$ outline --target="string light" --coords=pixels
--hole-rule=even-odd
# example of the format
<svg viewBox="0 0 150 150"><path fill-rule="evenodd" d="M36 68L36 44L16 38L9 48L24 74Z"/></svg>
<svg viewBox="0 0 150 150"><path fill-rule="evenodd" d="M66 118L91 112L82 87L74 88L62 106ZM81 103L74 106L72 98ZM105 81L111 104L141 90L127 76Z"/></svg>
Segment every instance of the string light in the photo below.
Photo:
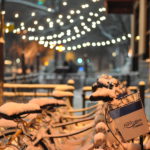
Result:
<svg viewBox="0 0 150 150"><path fill-rule="evenodd" d="M49 25L49 28L53 28L53 23L52 21ZM59 25L62 26L65 24L63 22L59 22ZM72 19L70 19L70 23L74 23L74 20ZM92 30L89 28L88 27L86 31L89 32ZM74 14L75 11L73 10L69 11L72 13L70 14ZM81 32L79 30L75 30L76 34L77 33ZM38 24L38 22L36 21L34 21L34 25ZM79 13L82 11L78 10L75 12ZM80 19L84 19L84 17L82 16L80 16ZM88 18L88 22L89 21L92 19ZM36 31L37 30L32 30L32 32ZM46 20L49 22L50 20L51 19ZM90 5L85 5L87 7ZM72 16L67 16L69 18ZM103 7L101 10L103 10L104 11ZM93 26L94 29L96 26ZM61 14L60 17L61 18L62 18ZM58 36L61 37L62 39L62 36ZM80 36L79 36L77 37L82 37ZM40 30L42 30L41 28ZM84 33L83 35L85 35ZM60 20L59 19L59 21L60 21ZM99 23L99 22L98 21L98 23ZM70 35L69 34L69 36L70 36ZM73 39L74 39L74 38L73 37Z"/></svg>
<svg viewBox="0 0 150 150"><path fill-rule="evenodd" d="M80 31L78 27L74 27L74 32L78 34L72 36L71 36L72 34L71 31L67 32L61 32L64 34L55 34L51 36L47 36L46 39L49 40L53 40L53 38L62 38L62 36L66 35L71 37L66 38L66 39L54 41L52 41L54 45L55 43L57 44L66 43L81 37L81 35L85 35L86 33L91 31L91 28L96 28L96 25L101 23L101 21L103 21L107 18L104 16L101 17L100 18L98 13L94 13L90 11L89 14L89 16L99 17L99 19L99 20L92 22L91 18L87 18L87 21L93 23L91 23L91 27L88 26L87 27L85 22L82 22L81 27L82 25L84 30L82 30ZM92 46L103 46L111 44L115 44L117 42L121 42L122 40L126 40L126 39L131 37L131 34L126 35L128 36L123 36L120 38L110 40L99 42L94 42L90 43L90 42L83 43L83 45L78 44L77 46L67 47L65 48L68 50L74 50L79 49L83 47ZM70 23L74 23L74 21L75 20L71 19L71 15L78 14L82 13L81 12L81 10L77 9L79 10L72 10L70 11L70 15L66 15L68 16L66 17L69 21ZM55 21L61 26L64 26L64 22L61 19L64 18L63 15L59 14L58 17L59 21ZM53 28L54 23L50 20L45 20L49 23L49 27L52 28ZM84 9L89 7L89 4L84 4L80 6L82 7L80 8ZM40 38L38 37L31 36L27 39L37 40ZM30 28L29 26L29 32L34 32L37 30L34 28ZM106 11L106 9L105 8L101 8L97 11L102 12ZM38 26L38 30L44 30L44 26L40 25L42 26ZM84 20L85 19L83 15L82 14L79 18L80 20ZM18 29L13 31L14 33L19 32L20 32L20 29ZM37 22L34 21L34 25L38 24L38 21L36 20ZM99 0L93 0L94 3L98 1ZM51 10L53 9L49 8L48 7L49 11L53 11ZM46 44L44 43L46 47L48 45L46 41ZM23 24L22 27L24 27L25 28ZM42 43L44 42L40 42L38 43ZM19 13L18 16L19 18ZM15 18L17 18L16 16ZM31 15L32 17L32 14Z"/></svg>
<svg viewBox="0 0 150 150"><path fill-rule="evenodd" d="M71 51L69 50L75 50L80 49L86 47L92 46L93 47L99 47L108 45L112 44L116 44L118 42L119 43L125 40L126 39L131 37L131 34L127 34L127 35L120 36L122 37L122 41L120 37L118 37L115 39L105 41L99 42L85 42L81 44L83 45L78 44L76 47L75 45L71 47L69 46L70 47L66 47L66 51L67 50ZM119 39L121 40L116 40Z"/></svg>

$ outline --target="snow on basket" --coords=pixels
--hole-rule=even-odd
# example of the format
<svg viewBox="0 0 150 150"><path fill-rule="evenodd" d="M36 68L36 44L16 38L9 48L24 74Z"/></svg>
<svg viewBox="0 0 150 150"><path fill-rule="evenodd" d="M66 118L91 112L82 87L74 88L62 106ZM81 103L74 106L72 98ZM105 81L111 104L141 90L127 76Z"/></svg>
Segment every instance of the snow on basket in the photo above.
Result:
<svg viewBox="0 0 150 150"><path fill-rule="evenodd" d="M6 119L13 119L15 116L16 118L20 117L19 115L30 113L38 113L40 112L40 108L37 104L33 104L27 103L28 104L21 103L10 102L3 104L0 108L0 117L2 117Z"/></svg>

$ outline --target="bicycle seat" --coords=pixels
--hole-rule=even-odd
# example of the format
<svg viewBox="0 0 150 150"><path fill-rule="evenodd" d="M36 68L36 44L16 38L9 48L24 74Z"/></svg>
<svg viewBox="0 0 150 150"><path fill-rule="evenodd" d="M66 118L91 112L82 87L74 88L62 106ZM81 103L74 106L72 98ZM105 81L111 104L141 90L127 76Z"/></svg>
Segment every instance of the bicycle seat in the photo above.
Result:
<svg viewBox="0 0 150 150"><path fill-rule="evenodd" d="M17 127L17 123L12 120L2 119L4 118L0 119L0 127L8 128L11 127Z"/></svg>
<svg viewBox="0 0 150 150"><path fill-rule="evenodd" d="M27 104L23 103L17 103L13 102L9 102L4 104L0 107L0 117L11 120L19 118L21 118L21 115L26 114L33 113L37 113L41 112L39 105L35 104L25 103Z"/></svg>
<svg viewBox="0 0 150 150"><path fill-rule="evenodd" d="M32 99L28 102L31 103L37 104L42 108L44 108L48 106L55 107L65 106L66 105L64 101L63 100L59 100L59 101L55 99L43 98L35 98L33 99Z"/></svg>
<svg viewBox="0 0 150 150"><path fill-rule="evenodd" d="M109 101L114 100L112 99L116 98L115 91L111 90L113 89L102 88L98 88L95 92L94 91L90 97L90 100L93 101L98 101L102 100L106 102Z"/></svg>
<svg viewBox="0 0 150 150"><path fill-rule="evenodd" d="M58 90L54 90L52 94L54 96L52 97L58 98L69 97L73 97L73 93L72 92L62 91Z"/></svg>

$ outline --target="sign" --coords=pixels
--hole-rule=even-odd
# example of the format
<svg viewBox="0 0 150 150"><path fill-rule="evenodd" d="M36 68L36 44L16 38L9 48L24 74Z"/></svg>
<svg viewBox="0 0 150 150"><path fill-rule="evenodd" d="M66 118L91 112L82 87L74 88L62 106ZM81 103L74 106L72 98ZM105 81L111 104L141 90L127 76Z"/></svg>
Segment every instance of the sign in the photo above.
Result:
<svg viewBox="0 0 150 150"><path fill-rule="evenodd" d="M131 102L120 107L110 111L109 113L111 118L112 118L115 125L116 131L118 130L118 132L124 142L125 142L134 138L145 134L149 132L148 124L144 110L143 106L138 93L134 93L135 97L138 97L139 99L135 101ZM127 96L126 98L123 99L127 99Z"/></svg>

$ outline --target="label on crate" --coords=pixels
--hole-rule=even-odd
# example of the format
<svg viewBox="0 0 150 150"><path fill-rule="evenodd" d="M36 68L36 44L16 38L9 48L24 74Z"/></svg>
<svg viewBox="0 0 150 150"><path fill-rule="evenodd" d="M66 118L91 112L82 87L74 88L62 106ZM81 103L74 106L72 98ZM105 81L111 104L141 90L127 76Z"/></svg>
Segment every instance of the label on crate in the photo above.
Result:
<svg viewBox="0 0 150 150"><path fill-rule="evenodd" d="M120 107L110 111L109 113L111 117L114 121L116 127L119 132L120 135L124 141L128 141L128 140L132 139L141 135L143 135L149 132L148 124L147 121L144 110L142 104L140 100L133 102L126 105L122 107Z"/></svg>

